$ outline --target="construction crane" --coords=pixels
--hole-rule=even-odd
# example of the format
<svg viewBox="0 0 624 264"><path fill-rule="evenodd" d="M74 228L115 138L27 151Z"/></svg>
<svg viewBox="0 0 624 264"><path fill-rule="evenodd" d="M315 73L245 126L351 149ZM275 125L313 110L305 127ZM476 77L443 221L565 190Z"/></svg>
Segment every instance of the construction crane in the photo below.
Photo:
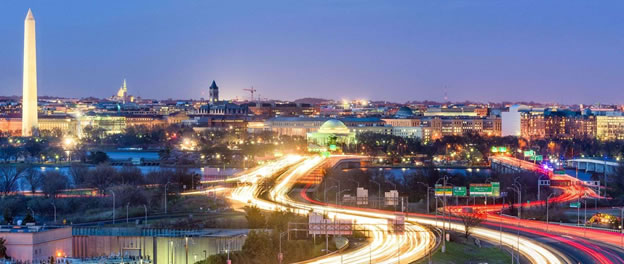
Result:
<svg viewBox="0 0 624 264"><path fill-rule="evenodd" d="M251 100L249 101L254 101L254 94L257 90L252 86L252 87L248 89L244 89L242 90L250 92L251 96Z"/></svg>

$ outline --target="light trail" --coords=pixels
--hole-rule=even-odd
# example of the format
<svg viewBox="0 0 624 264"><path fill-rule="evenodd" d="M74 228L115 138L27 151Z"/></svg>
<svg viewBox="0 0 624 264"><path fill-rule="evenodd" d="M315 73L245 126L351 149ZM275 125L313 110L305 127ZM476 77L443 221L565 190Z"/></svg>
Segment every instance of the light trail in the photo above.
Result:
<svg viewBox="0 0 624 264"><path fill-rule="evenodd" d="M519 251L532 263L563 263L557 256L541 245L529 239L512 234L496 231L485 228L474 228L472 232L474 235L488 241L495 242L503 241L502 243L511 248L517 250L518 240L520 245ZM405 222L417 223L434 226L442 229L444 223L441 216L439 220L433 219L431 215L415 216L419 214L410 213ZM371 214L375 215L387 211L382 210L368 209L344 206L340 206L341 209L346 208L352 208L360 210L359 213L365 215ZM450 225L450 229L459 232L464 232L464 226L461 224L450 222L446 222L447 229ZM308 197L304 189L300 193L307 201L324 206L326 204L315 200ZM337 206L335 205L327 204L330 206Z"/></svg>
<svg viewBox="0 0 624 264"><path fill-rule="evenodd" d="M435 245L434 234L419 224L405 223L405 232L401 234L388 234L387 219L395 219L395 213L372 213L355 210L316 205L295 201L289 197L288 193L299 177L303 176L326 160L320 157L311 157L305 158L298 156L287 156L279 161L261 166L262 173L253 173L242 175L240 179L243 183L232 192L231 199L256 206L265 210L288 210L301 215L306 215L311 212L315 212L326 215L328 219L348 219L353 221L357 226L370 231L372 237L370 245L313 260L308 263L367 263L371 261L375 263L408 263L423 258ZM270 176L296 163L300 163L282 175L274 188L270 190L269 195L273 201L262 200L258 198L259 191L257 183L262 179Z"/></svg>

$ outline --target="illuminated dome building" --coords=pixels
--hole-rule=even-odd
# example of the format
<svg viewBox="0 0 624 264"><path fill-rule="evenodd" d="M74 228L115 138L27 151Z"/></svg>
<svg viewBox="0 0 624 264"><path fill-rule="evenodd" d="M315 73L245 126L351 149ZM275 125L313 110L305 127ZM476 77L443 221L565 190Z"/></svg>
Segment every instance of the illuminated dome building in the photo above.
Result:
<svg viewBox="0 0 624 264"><path fill-rule="evenodd" d="M395 115L395 118L409 118L413 116L413 111L409 107L403 106L398 109Z"/></svg>
<svg viewBox="0 0 624 264"><path fill-rule="evenodd" d="M342 145L347 145L355 143L355 132L351 132L347 126L341 121L336 119L331 119L326 121L322 124L317 132L313 132L307 133L307 138L310 150L313 151L325 151L328 149L332 151L337 150L337 146Z"/></svg>

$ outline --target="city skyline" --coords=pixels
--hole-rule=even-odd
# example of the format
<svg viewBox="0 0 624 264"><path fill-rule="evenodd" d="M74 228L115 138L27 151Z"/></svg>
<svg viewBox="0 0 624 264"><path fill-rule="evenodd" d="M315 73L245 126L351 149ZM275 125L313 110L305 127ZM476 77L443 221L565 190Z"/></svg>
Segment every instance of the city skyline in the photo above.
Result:
<svg viewBox="0 0 624 264"><path fill-rule="evenodd" d="M242 90L254 86L261 97L290 100L306 97L384 100L399 102L411 100L458 101L529 101L570 104L619 103L623 100L617 92L622 79L617 73L622 55L614 44L620 42L620 29L616 27L618 4L569 2L565 5L544 6L545 11L532 9L530 4L473 3L459 2L414 4L400 1L392 4L368 2L301 2L294 5L276 2L261 5L250 2L240 5L210 2L156 3L148 7L137 3L88 4L76 2L61 7L45 2L4 3L0 29L6 33L2 38L6 46L0 53L0 60L6 61L0 74L3 96L19 95L21 86L21 22L29 7L38 15L39 95L44 96L85 97L110 97L123 78L128 78L129 93L146 98L207 98L211 80L217 80L226 99L247 99L249 94ZM600 12L603 16L582 17L588 11ZM267 11L276 7L278 11L268 16ZM552 13L554 8L560 8L561 13Z"/></svg>

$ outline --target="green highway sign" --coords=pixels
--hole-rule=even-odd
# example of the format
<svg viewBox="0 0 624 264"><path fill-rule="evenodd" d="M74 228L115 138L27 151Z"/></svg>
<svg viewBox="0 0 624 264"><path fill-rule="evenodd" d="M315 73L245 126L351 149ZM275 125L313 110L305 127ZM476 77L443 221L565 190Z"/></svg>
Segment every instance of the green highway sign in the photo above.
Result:
<svg viewBox="0 0 624 264"><path fill-rule="evenodd" d="M580 208L580 202L572 202L574 203L570 203L570 208Z"/></svg>
<svg viewBox="0 0 624 264"><path fill-rule="evenodd" d="M435 187L435 196L451 196L453 195L453 191L452 186L444 186L440 184L436 184Z"/></svg>
<svg viewBox="0 0 624 264"><path fill-rule="evenodd" d="M544 160L543 159L543 156L541 155L535 155L531 157L531 160L540 161Z"/></svg>
<svg viewBox="0 0 624 264"><path fill-rule="evenodd" d="M453 187L452 194L454 196L467 196L467 188L463 186L456 186L458 187Z"/></svg>
<svg viewBox="0 0 624 264"><path fill-rule="evenodd" d="M499 197L500 197L500 182L491 182L492 190L492 194L491 192L490 196Z"/></svg>
<svg viewBox="0 0 624 264"><path fill-rule="evenodd" d="M470 184L469 186L470 196L475 196L479 197L490 196L492 192L492 185L490 184Z"/></svg>
<svg viewBox="0 0 624 264"><path fill-rule="evenodd" d="M495 147L491 147L491 152L494 153L503 153L507 152L507 148L505 147L497 147L493 146Z"/></svg>
<svg viewBox="0 0 624 264"><path fill-rule="evenodd" d="M528 151L524 151L524 156L527 157L531 157L535 156L535 151L533 150L526 150Z"/></svg>
<svg viewBox="0 0 624 264"><path fill-rule="evenodd" d="M470 184L469 188L469 192L470 196L475 197L482 197L489 196L500 197L501 192L500 191L500 183L498 182L490 182L492 183L482 184Z"/></svg>

